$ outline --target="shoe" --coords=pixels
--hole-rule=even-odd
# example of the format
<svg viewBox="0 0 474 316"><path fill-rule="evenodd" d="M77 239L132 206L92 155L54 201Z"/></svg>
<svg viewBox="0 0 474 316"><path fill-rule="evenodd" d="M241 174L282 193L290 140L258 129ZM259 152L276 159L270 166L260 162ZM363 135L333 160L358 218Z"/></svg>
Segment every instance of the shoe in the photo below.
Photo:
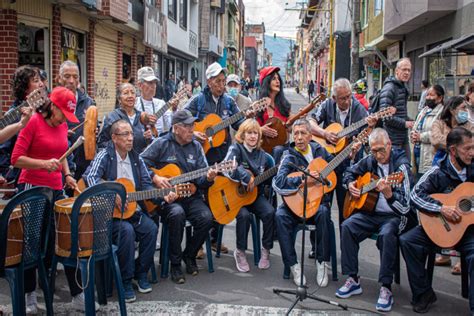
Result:
<svg viewBox="0 0 474 316"><path fill-rule="evenodd" d="M185 282L185 277L182 271L181 266L171 266L171 278L174 283L179 284L184 284Z"/></svg>
<svg viewBox="0 0 474 316"><path fill-rule="evenodd" d="M327 287L328 283L328 270L326 262L322 262L316 261L317 273L316 281L320 288L321 287Z"/></svg>
<svg viewBox="0 0 474 316"><path fill-rule="evenodd" d="M441 255L437 255L435 259L435 266L450 266L451 264L451 258L449 256Z"/></svg>
<svg viewBox="0 0 474 316"><path fill-rule="evenodd" d="M192 275L195 276L199 273L198 268L196 262L194 258L184 257L183 255L183 260L186 266L186 271L187 273Z"/></svg>
<svg viewBox="0 0 474 316"><path fill-rule="evenodd" d="M234 253L233 253L236 265L237 270L240 272L248 272L250 271L250 267L248 263L246 258L245 251L242 251L238 249L235 249Z"/></svg>
<svg viewBox="0 0 474 316"><path fill-rule="evenodd" d="M270 262L269 258L270 254L270 250L263 248L261 250L261 257L258 264L258 268L261 269L269 269L270 267Z"/></svg>
<svg viewBox="0 0 474 316"><path fill-rule="evenodd" d="M356 283L354 279L350 277L346 280L345 284L336 291L335 295L340 298L348 298L354 295L362 294L362 289L360 285L360 282Z"/></svg>
<svg viewBox="0 0 474 316"><path fill-rule="evenodd" d="M25 296L26 314L37 314L38 312L37 300L37 296L36 291L32 291L34 292L26 293Z"/></svg>
<svg viewBox="0 0 474 316"><path fill-rule="evenodd" d="M381 286L380 291L379 297L376 304L376 309L377 311L388 312L390 311L394 302L392 293L388 288Z"/></svg>
<svg viewBox="0 0 474 316"><path fill-rule="evenodd" d="M136 299L135 290L134 292L133 286L131 280L126 280L128 281L123 281L124 294L126 303L131 303L135 301Z"/></svg>
<svg viewBox="0 0 474 316"><path fill-rule="evenodd" d="M78 294L73 297L71 302L73 310L74 309L83 312L85 312L85 297L83 292L79 294ZM95 311L98 311L100 307L100 306L97 302L93 302L95 303Z"/></svg>
<svg viewBox="0 0 474 316"><path fill-rule="evenodd" d="M298 286L305 286L306 284L306 279L304 275L303 276L303 284L300 284L302 272L301 274L301 268L299 264L297 262L296 264L290 267L291 272L293 276L294 283Z"/></svg>
<svg viewBox="0 0 474 316"><path fill-rule="evenodd" d="M160 250L161 246L159 241L158 240L157 238L156 247L155 245L155 250Z"/></svg>
<svg viewBox="0 0 474 316"><path fill-rule="evenodd" d="M314 250L311 250L308 255L308 258L311 259L315 259L315 254Z"/></svg>
<svg viewBox="0 0 474 316"><path fill-rule="evenodd" d="M417 313L426 313L430 310L429 309L434 302L436 302L437 298L435 292L432 290L434 289L430 289L422 295L418 301L413 304L413 310Z"/></svg>
<svg viewBox="0 0 474 316"><path fill-rule="evenodd" d="M148 293L152 292L152 287L150 283L148 281L146 277L146 276L142 278L139 278L137 282L138 284L138 291L141 293Z"/></svg>
<svg viewBox="0 0 474 316"><path fill-rule="evenodd" d="M198 252L196 256L196 259L204 259L205 255L203 247L201 247Z"/></svg>
<svg viewBox="0 0 474 316"><path fill-rule="evenodd" d="M221 253L227 254L228 253L228 249L222 242L221 247ZM213 242L212 244L211 242L211 247L212 251L217 252L217 242Z"/></svg>
<svg viewBox="0 0 474 316"><path fill-rule="evenodd" d="M452 267L451 272L454 275L461 275L461 264L462 263L458 262Z"/></svg>

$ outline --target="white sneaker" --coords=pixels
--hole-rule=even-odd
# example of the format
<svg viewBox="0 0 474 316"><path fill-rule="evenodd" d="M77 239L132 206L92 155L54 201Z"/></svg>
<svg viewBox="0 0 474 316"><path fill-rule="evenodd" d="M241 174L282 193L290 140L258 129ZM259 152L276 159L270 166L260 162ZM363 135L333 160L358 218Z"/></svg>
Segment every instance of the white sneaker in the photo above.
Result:
<svg viewBox="0 0 474 316"><path fill-rule="evenodd" d="M306 279L304 275L303 276L303 284L300 284L301 278L301 267L297 262L296 264L290 267L291 272L293 276L294 283L298 286L302 286L306 285Z"/></svg>
<svg viewBox="0 0 474 316"><path fill-rule="evenodd" d="M32 291L34 292L26 293L25 296L26 314L37 314L38 312L37 300L37 296L36 291Z"/></svg>
<svg viewBox="0 0 474 316"><path fill-rule="evenodd" d="M323 262L319 263L319 261L316 261L317 272L317 276L316 278L317 284L321 287L327 287L328 283L328 266L326 262Z"/></svg>
<svg viewBox="0 0 474 316"><path fill-rule="evenodd" d="M73 297L71 302L73 309L80 311L85 312L85 297L83 292ZM100 306L97 302L93 302L95 303L95 311L98 311L100 307Z"/></svg>

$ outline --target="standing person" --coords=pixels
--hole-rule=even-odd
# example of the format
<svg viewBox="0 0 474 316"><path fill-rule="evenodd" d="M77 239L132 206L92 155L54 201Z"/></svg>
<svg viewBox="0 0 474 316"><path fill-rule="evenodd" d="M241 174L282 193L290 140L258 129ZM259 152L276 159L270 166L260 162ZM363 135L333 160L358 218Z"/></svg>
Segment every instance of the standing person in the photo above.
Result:
<svg viewBox="0 0 474 316"><path fill-rule="evenodd" d="M243 184L250 193L254 188L254 182L255 178L271 167L268 163L267 154L260 147L262 133L258 122L253 119L246 119L240 126L235 136L236 142L230 147L225 160L231 160L235 159L238 164L236 171L227 174L230 178ZM245 253L247 246L247 242L250 225L250 212L256 215L263 223L262 252L260 260L258 264L259 269L268 269L270 265L269 255L273 245L274 217L275 211L272 205L268 201L264 194L263 182L258 188L258 195L255 201L250 205L241 208L236 218L236 247L234 254L237 270L241 272L246 272L250 271L250 267L247 261Z"/></svg>
<svg viewBox="0 0 474 316"><path fill-rule="evenodd" d="M169 101L173 95L176 91L176 86L175 77L173 73L170 73L168 78L165 83L165 87L166 97L165 101Z"/></svg>
<svg viewBox="0 0 474 316"><path fill-rule="evenodd" d="M367 84L365 79L360 79L353 85L354 91L354 96L364 107L368 112L369 104L369 103L366 98L367 88Z"/></svg>
<svg viewBox="0 0 474 316"><path fill-rule="evenodd" d="M195 80L193 85L192 94L195 95L199 94L200 93L202 89L201 84L199 80Z"/></svg>
<svg viewBox="0 0 474 316"><path fill-rule="evenodd" d="M314 80L310 80L309 84L308 85L308 100L310 103L313 96L315 89L315 85L313 81Z"/></svg>
<svg viewBox="0 0 474 316"><path fill-rule="evenodd" d="M28 124L20 133L16 142L12 155L12 164L16 167L22 169L18 183L18 187L20 191L26 190L35 186L45 186L54 190L54 201L65 198L63 190L63 176L65 180L65 186L74 189L76 185L76 181L70 172L67 160L62 161L57 160L68 150L68 130L67 121L77 124L79 120L74 114L76 103L74 93L64 87L55 87L49 97L51 102L41 113L37 112L33 115ZM83 292L76 282L76 278L80 279L80 270L76 276L76 269L71 267L64 267L72 299L72 305L74 309L85 311ZM36 269L27 269L24 275L27 313L37 313L36 282ZM48 242L48 247L45 259L45 266L48 270L51 266L55 245L55 226L54 217L51 215Z"/></svg>
<svg viewBox="0 0 474 316"><path fill-rule="evenodd" d="M427 93L429 88L429 84L428 80L424 79L426 80L422 80L421 85L421 93L420 100L418 106L418 111L420 112L425 106L425 102Z"/></svg>
<svg viewBox="0 0 474 316"><path fill-rule="evenodd" d="M235 74L231 74L227 76L226 83L226 90L229 95L233 98L239 108L239 109L243 110L247 109L252 102L251 99L245 96L241 93L242 86L241 85L239 76Z"/></svg>
<svg viewBox="0 0 474 316"><path fill-rule="evenodd" d="M474 124L474 82L471 82L466 92L465 98L468 105L469 115L469 120L471 124Z"/></svg>
<svg viewBox="0 0 474 316"><path fill-rule="evenodd" d="M395 76L391 76L386 79L380 95L380 108L382 109L386 107L394 106L396 109L396 113L390 118L384 121L383 126L387 131L392 141L392 146L404 149L408 158L410 155L410 151L408 139L408 130L413 129L414 121L408 120L407 102L409 93L406 84L410 80L412 68L410 60L407 58L402 58L397 62L395 70Z"/></svg>

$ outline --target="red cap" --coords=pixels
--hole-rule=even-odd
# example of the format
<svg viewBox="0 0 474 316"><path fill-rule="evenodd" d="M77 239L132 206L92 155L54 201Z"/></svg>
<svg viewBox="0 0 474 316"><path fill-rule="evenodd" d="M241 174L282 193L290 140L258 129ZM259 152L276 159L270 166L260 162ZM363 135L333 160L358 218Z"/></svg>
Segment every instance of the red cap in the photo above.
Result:
<svg viewBox="0 0 474 316"><path fill-rule="evenodd" d="M75 115L76 101L75 95L68 89L64 87L55 87L52 91L49 98L54 104L56 106L60 109L68 121L74 123L79 123L79 121Z"/></svg>
<svg viewBox="0 0 474 316"><path fill-rule="evenodd" d="M272 73L280 71L280 67L270 66L268 67L263 68L260 70L260 74L259 81L261 86L262 84L262 83L265 78L266 77L272 74Z"/></svg>

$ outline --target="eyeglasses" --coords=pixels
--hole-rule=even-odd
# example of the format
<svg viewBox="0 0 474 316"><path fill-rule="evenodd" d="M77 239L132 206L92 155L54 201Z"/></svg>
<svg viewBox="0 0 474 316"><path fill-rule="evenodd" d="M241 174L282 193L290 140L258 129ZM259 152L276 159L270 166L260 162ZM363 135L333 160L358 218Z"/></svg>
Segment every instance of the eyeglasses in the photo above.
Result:
<svg viewBox="0 0 474 316"><path fill-rule="evenodd" d="M124 136L126 137L133 136L133 132L129 132L129 131L127 132L117 133L113 133L116 135L119 136Z"/></svg>
<svg viewBox="0 0 474 316"><path fill-rule="evenodd" d="M383 148L375 149L370 149L370 150L373 156L374 154L374 156L377 155L378 153L385 154L386 152L386 148L382 147Z"/></svg>

